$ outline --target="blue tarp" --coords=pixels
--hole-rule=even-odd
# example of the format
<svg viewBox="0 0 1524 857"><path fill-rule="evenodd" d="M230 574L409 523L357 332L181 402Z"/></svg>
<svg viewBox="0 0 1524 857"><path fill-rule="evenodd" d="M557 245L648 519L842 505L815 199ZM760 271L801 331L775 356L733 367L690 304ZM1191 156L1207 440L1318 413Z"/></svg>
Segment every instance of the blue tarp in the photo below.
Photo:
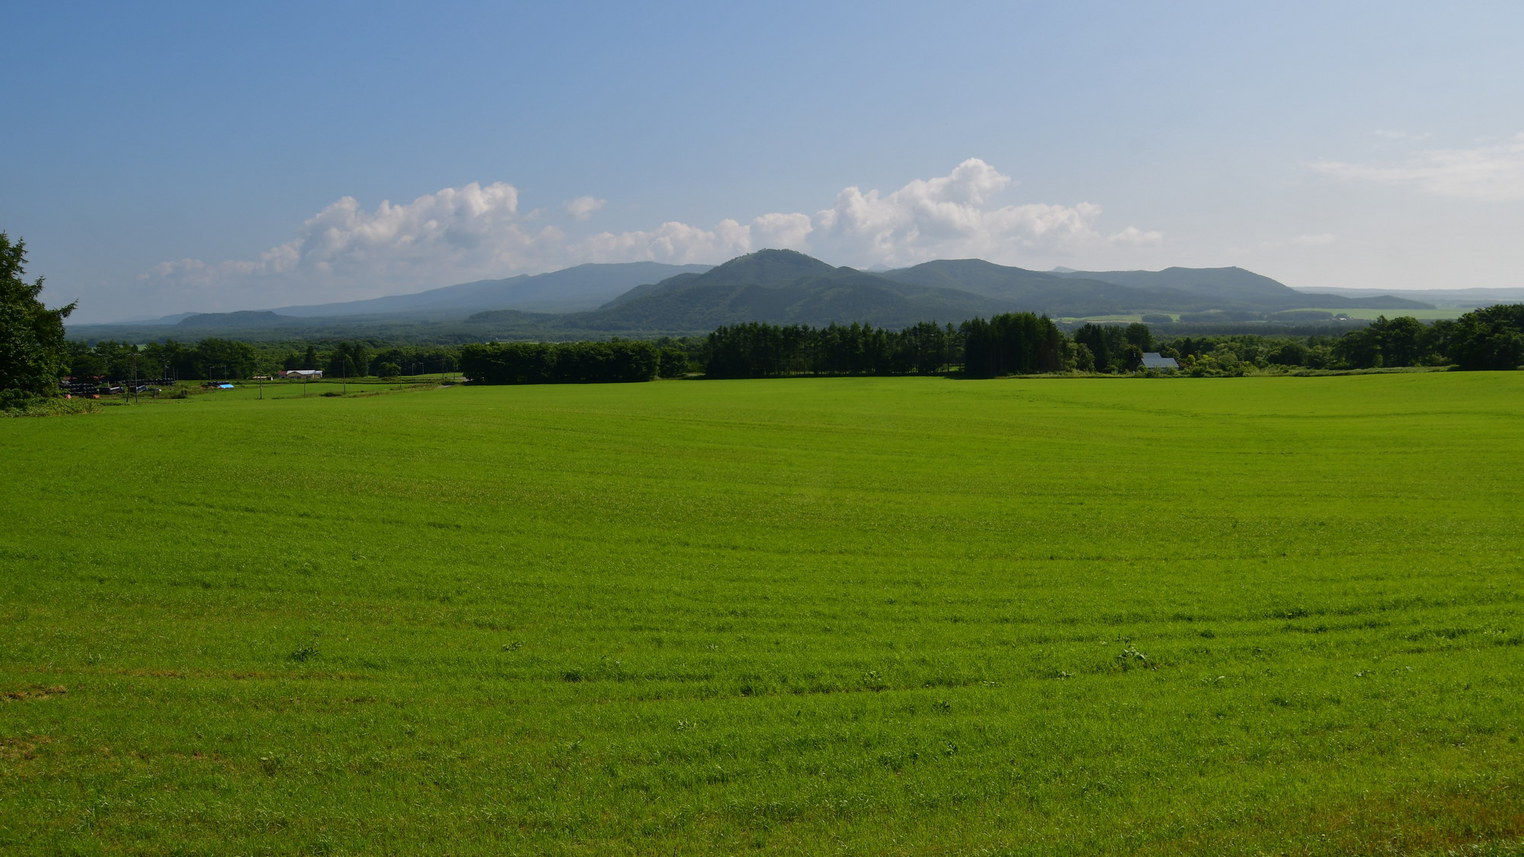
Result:
<svg viewBox="0 0 1524 857"><path fill-rule="evenodd" d="M225 383L217 386L221 389L235 389L234 385L230 383Z"/></svg>

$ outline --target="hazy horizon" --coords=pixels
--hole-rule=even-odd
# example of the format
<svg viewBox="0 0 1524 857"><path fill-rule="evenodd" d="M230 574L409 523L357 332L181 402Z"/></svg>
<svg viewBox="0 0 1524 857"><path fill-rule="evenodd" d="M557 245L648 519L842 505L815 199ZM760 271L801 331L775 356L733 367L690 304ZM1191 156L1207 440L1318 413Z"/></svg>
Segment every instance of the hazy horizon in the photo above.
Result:
<svg viewBox="0 0 1524 857"><path fill-rule="evenodd" d="M969 3L889 7L864 3L725 5L584 3L518 7L472 2L442 6L377 8L333 3L129 8L95 3L20 7L7 14L14 45L0 62L17 95L0 194L0 230L28 244L28 278L44 276L50 306L78 299L77 323L357 300L602 262L716 263L764 247L783 247L863 270L969 256L1030 269L1117 270L1241 266L1296 288L1407 290L1520 287L1524 220L1524 69L1515 47L1524 7L1506 3L1275 4Z"/></svg>

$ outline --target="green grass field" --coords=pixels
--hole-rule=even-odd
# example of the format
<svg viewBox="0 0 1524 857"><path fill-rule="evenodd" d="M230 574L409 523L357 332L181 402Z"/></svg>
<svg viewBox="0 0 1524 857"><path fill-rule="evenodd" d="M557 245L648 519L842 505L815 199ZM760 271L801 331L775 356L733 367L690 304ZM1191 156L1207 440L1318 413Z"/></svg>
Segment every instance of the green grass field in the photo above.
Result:
<svg viewBox="0 0 1524 857"><path fill-rule="evenodd" d="M0 420L0 570L0 854L1310 854L1524 855L1524 373L1435 373L1320 378L943 380L847 379L442 389L366 397L253 398L243 390L57 418Z"/></svg>

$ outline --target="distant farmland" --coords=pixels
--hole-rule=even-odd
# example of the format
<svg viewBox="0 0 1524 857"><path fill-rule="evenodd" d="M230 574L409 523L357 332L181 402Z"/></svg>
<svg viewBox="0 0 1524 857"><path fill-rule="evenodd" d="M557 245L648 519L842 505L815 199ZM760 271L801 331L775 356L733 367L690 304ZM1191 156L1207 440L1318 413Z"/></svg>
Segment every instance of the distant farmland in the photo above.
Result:
<svg viewBox="0 0 1524 857"><path fill-rule="evenodd" d="M1435 373L1321 378L1004 380L842 379L445 389L361 398L200 397L110 408L91 416L1 420L0 535L0 851L9 854L1202 854L1524 854L1524 373Z"/></svg>

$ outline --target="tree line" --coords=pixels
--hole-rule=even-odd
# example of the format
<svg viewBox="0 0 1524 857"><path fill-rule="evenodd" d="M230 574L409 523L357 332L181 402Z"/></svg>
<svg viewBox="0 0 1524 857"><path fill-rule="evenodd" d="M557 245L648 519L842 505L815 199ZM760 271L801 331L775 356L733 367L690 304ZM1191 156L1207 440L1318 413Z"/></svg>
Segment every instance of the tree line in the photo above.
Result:
<svg viewBox="0 0 1524 857"><path fill-rule="evenodd" d="M319 369L331 377L392 376L450 373L458 371L458 349L446 346L379 347L365 342L352 341L320 346L316 344L258 344L219 338L209 338L188 344L170 340L139 345L106 339L91 343L75 341L64 343L60 373L81 380L123 381L138 379L243 379L263 374L272 375L280 370Z"/></svg>
<svg viewBox="0 0 1524 857"><path fill-rule="evenodd" d="M538 343L518 342L463 345L460 350L460 369L472 382L490 384L619 383L648 381L685 374L688 367L688 356L677 348L660 348L652 342L633 340L611 340L562 343Z"/></svg>
<svg viewBox="0 0 1524 857"><path fill-rule="evenodd" d="M1067 372L1113 374L1137 371L1145 351L1178 359L1182 373L1199 376L1240 375L1250 371L1349 369L1453 365L1465 369L1503 369L1524 365L1524 305L1501 305L1473 311L1456 320L1425 323L1409 317L1384 318L1337 336L1228 335L1156 337L1147 324L1085 324L1068 333L1044 315L1014 313L972 319L956 325L925 322L896 330L855 323L822 327L753 323L724 326L701 338L534 343L501 343L454 346L399 346L365 341L269 344L210 338L189 345L170 340L140 346L111 340L60 343L61 355L43 371L85 379L241 379L285 369L322 369L328 377L387 377L460 372L482 383L571 383L639 381L699 372L710 378L754 378L793 375L930 375L955 373L972 378Z"/></svg>
<svg viewBox="0 0 1524 857"><path fill-rule="evenodd" d="M1011 313L967 320L958 326L925 322L895 331L857 323L816 328L808 326L753 323L720 327L707 337L699 354L703 374L715 378L753 378L800 374L835 375L930 375L956 372L975 378L1074 371L1125 371L1135 369L1152 340L1145 325L1085 325L1070 338L1051 319L1033 313Z"/></svg>

